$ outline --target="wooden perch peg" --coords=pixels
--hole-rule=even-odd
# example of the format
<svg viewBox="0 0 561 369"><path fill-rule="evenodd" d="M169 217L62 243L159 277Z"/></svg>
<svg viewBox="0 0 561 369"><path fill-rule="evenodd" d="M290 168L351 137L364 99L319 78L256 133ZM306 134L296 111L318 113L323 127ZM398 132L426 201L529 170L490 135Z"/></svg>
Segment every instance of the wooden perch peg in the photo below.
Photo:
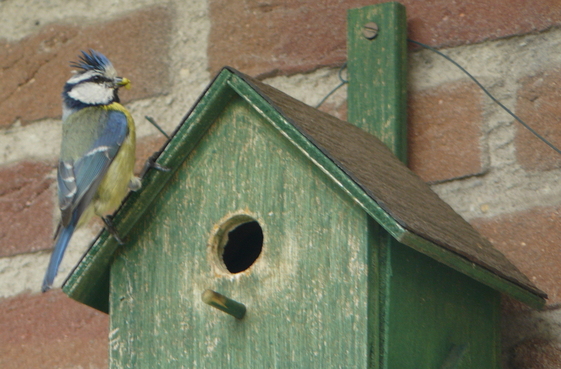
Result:
<svg viewBox="0 0 561 369"><path fill-rule="evenodd" d="M202 293L201 297L203 302L228 314L238 319L242 319L246 312L246 307L242 304L214 291L207 289Z"/></svg>

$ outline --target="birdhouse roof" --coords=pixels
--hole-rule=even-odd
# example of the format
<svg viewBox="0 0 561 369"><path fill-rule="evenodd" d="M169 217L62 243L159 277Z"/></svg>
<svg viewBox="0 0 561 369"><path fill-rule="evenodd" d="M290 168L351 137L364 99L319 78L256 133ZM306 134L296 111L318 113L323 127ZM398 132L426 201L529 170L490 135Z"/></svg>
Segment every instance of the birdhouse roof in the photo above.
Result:
<svg viewBox="0 0 561 369"><path fill-rule="evenodd" d="M142 215L211 125L213 121L235 95L239 95L295 146L303 152L353 198L356 203L398 241L494 289L508 294L534 307L542 307L547 294L540 290L501 253L437 195L416 175L411 171L377 138L350 124L309 106L271 87L230 68L224 68L211 84L175 131L173 136L155 156L158 163L171 169L167 172L150 169L143 176L143 187L139 192L131 193L113 220L120 235L124 237ZM106 232L102 232L65 283L63 289L72 298L103 311L108 311L109 281L109 266L118 245Z"/></svg>

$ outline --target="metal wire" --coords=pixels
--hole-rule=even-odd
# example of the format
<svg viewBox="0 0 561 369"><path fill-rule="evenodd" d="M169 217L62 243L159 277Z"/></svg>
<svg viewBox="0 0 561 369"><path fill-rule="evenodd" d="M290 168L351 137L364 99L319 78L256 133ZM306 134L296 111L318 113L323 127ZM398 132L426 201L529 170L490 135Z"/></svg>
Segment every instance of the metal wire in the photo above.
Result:
<svg viewBox="0 0 561 369"><path fill-rule="evenodd" d="M429 46L415 40L407 39L411 43L418 45L431 51L441 56L452 63L468 76L472 80L481 88L486 95L521 124L527 129L535 136L559 154L561 155L561 150L554 145L542 136L520 118L516 115L499 101L474 77L464 68L451 58L439 51Z"/></svg>
<svg viewBox="0 0 561 369"><path fill-rule="evenodd" d="M407 41L427 49L441 56L453 64L469 77L490 99L498 105L535 136L559 154L561 155L561 150L559 149L536 131L515 114L491 94L479 81L464 68L454 60L440 51L420 42L408 38ZM334 93L349 81L343 78L342 73L347 66L345 62L338 72L339 78L341 82L322 99L315 107L318 108Z"/></svg>
<svg viewBox="0 0 561 369"><path fill-rule="evenodd" d="M147 120L160 132L169 140L170 140L170 136L159 126L153 118L149 116L145 116L146 121Z"/></svg>
<svg viewBox="0 0 561 369"><path fill-rule="evenodd" d="M341 67L339 70L338 75L341 82L322 99L316 106L316 108L318 108L334 93L341 87L347 83L348 83L348 79L343 78L342 74L343 70L347 68L347 62L345 62Z"/></svg>

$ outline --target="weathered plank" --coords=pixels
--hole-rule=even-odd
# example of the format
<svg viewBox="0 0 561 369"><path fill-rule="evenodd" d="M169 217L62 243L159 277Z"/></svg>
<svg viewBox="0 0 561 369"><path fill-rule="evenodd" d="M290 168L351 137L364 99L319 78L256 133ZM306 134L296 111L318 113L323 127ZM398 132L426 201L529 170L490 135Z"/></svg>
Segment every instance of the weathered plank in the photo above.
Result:
<svg viewBox="0 0 561 369"><path fill-rule="evenodd" d="M407 163L406 86L407 76L406 29L405 7L399 3L386 3L349 10L347 15L348 79L348 122L377 137L403 163ZM369 309L371 320L369 327L369 345L371 349L370 368L387 368L389 364L390 324L390 300L392 296L392 269L391 265L393 245L397 244L396 238L391 236L384 224L372 221L369 229L371 242L369 253L375 262L369 271L371 283L368 290L370 304ZM378 157L372 157L368 160L377 161Z"/></svg>
<svg viewBox="0 0 561 369"><path fill-rule="evenodd" d="M248 103L239 97L228 104L170 181L165 186L145 215L130 232L130 245L120 249L111 267L111 368L253 368L366 367L368 352L366 335L367 313L367 272L368 216L341 187L337 185ZM217 251L212 245L213 234L229 217L242 213L258 221L262 228L264 237L262 254L249 269L238 274L231 274L221 267ZM245 318L238 320L203 303L201 293L209 288L247 306Z"/></svg>
<svg viewBox="0 0 561 369"><path fill-rule="evenodd" d="M396 1L348 10L347 35L348 58L347 65L349 82L348 87L348 121L381 140L402 162L407 163L407 127L406 123L407 101L407 51L405 6ZM364 28L373 22L378 28L376 38L370 39L364 36Z"/></svg>
<svg viewBox="0 0 561 369"><path fill-rule="evenodd" d="M391 261L392 279L389 299L388 368L441 368L446 363L454 348L460 346L466 346L465 352L454 368L461 369L481 368L492 369L500 369L500 293L471 278L404 245L397 243L392 246Z"/></svg>

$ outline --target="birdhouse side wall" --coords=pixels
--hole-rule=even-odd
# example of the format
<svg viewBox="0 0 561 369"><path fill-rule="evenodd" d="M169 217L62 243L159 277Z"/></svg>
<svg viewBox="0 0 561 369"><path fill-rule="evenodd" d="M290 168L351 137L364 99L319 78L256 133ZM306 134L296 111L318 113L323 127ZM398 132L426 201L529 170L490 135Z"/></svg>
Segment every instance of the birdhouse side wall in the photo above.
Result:
<svg viewBox="0 0 561 369"><path fill-rule="evenodd" d="M404 245L394 241L390 247L391 277L389 299L388 363L391 368L438 368L443 367L466 368L500 368L500 293Z"/></svg>

